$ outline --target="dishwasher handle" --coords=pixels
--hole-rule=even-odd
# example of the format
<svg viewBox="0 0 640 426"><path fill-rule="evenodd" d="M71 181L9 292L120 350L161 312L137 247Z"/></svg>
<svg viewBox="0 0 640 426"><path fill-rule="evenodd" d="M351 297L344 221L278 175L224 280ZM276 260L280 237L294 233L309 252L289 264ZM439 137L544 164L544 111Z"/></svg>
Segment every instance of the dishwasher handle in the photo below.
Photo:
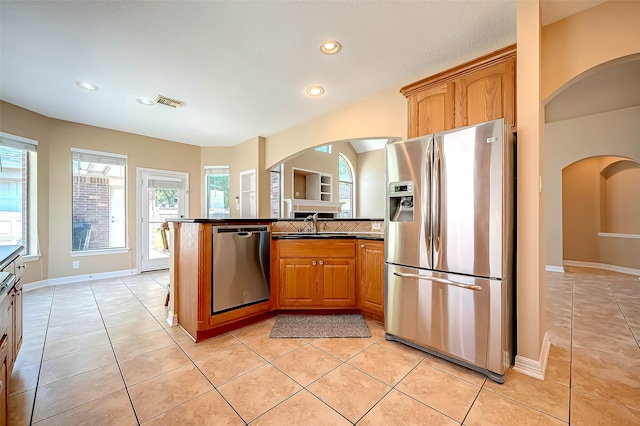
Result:
<svg viewBox="0 0 640 426"><path fill-rule="evenodd" d="M243 226L233 227L213 226L213 233L235 233L242 237L247 237L252 235L252 233L269 232L269 226Z"/></svg>

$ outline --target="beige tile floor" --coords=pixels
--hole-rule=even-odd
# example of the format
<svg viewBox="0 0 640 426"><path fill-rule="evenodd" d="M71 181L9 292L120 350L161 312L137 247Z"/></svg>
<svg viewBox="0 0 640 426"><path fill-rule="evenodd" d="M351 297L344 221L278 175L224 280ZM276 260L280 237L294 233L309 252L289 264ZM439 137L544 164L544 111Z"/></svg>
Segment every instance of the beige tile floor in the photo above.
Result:
<svg viewBox="0 0 640 426"><path fill-rule="evenodd" d="M545 381L509 371L505 385L496 384L477 373L385 339L382 325L369 320L371 339L268 339L273 320L261 322L195 345L181 330L166 327L164 302L168 280L167 272L49 287L24 293L24 342L10 381L10 425L189 425L352 425L531 425L615 425L640 424L640 282L636 277L593 269L572 269L565 274L549 273L547 284L548 329L552 345Z"/></svg>

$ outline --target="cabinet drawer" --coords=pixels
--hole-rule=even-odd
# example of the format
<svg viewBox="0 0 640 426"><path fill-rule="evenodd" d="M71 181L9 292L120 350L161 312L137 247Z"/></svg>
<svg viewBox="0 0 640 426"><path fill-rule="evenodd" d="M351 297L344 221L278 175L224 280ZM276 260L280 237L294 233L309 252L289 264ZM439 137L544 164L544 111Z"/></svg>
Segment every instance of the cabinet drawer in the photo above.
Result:
<svg viewBox="0 0 640 426"><path fill-rule="evenodd" d="M298 258L305 257L320 257L324 258L337 257L355 257L355 241L347 240L319 241L307 240L301 241L279 241L278 244L279 257L294 257Z"/></svg>
<svg viewBox="0 0 640 426"><path fill-rule="evenodd" d="M24 269L25 268L23 258L22 256L18 256L13 262L15 270L14 272L16 276L16 282L20 281L22 277Z"/></svg>

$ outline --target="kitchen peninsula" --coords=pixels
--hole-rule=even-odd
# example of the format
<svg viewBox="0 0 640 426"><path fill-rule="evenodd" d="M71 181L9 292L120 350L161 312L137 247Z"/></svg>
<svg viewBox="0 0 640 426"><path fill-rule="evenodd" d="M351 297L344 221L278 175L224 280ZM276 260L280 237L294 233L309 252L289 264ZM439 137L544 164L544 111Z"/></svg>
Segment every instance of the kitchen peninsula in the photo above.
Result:
<svg viewBox="0 0 640 426"><path fill-rule="evenodd" d="M290 219L170 219L171 238L171 272L173 306L180 326L197 342L281 313L359 313L377 320L383 321L383 276L384 254L382 219L318 219L316 233L311 232L310 221Z"/></svg>

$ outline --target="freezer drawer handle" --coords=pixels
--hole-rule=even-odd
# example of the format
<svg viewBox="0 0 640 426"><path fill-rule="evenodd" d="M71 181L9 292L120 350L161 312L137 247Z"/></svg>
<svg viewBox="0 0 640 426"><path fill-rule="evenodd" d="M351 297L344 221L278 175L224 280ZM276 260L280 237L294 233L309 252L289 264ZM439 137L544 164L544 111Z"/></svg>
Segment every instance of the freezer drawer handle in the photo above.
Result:
<svg viewBox="0 0 640 426"><path fill-rule="evenodd" d="M450 285L466 289L477 291L482 291L482 286L468 284L460 283L445 279L429 276L417 274L410 274L404 273L394 272L394 275L401 277L407 278L411 278L422 279L444 284Z"/></svg>

